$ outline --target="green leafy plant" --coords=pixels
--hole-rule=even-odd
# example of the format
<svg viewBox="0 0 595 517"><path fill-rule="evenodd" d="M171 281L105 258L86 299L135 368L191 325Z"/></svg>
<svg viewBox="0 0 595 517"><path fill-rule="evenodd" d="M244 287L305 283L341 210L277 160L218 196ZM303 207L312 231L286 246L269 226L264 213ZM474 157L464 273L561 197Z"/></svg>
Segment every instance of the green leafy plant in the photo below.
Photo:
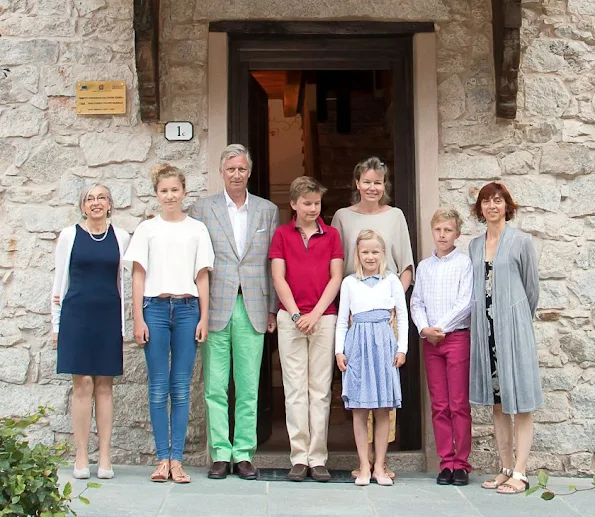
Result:
<svg viewBox="0 0 595 517"><path fill-rule="evenodd" d="M77 499L87 505L90 501L82 495L88 488L99 488L101 484L89 482L83 491L76 496L72 496L72 485L67 482L61 492L58 479L58 468L66 463L65 459L70 447L64 443L49 446L42 444L30 445L25 432L28 427L36 423L51 410L40 406L37 413L23 418L0 418L0 516L21 517L64 517L77 514L71 508L72 500Z"/></svg>
<svg viewBox="0 0 595 517"><path fill-rule="evenodd" d="M593 490L595 489L595 476L592 478L592 487L578 487L575 485L568 485L568 492L555 492L547 486L549 478L548 474L543 471L538 471L538 483L526 491L524 495L528 496L539 490L542 490L541 497L544 500L549 501L553 499L557 496L565 496L572 495L578 492Z"/></svg>

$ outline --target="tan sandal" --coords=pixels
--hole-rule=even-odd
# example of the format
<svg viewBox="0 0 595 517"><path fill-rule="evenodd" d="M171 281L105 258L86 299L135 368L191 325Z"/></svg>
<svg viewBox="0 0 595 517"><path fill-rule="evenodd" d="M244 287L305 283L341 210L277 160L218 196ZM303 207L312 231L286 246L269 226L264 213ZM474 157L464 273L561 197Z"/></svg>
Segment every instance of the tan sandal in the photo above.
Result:
<svg viewBox="0 0 595 517"><path fill-rule="evenodd" d="M186 484L191 482L191 478L183 469L181 463L177 463L173 464L170 464L170 468L169 472L172 479L174 483L182 484Z"/></svg>
<svg viewBox="0 0 595 517"><path fill-rule="evenodd" d="M163 483L168 481L169 477L170 468L170 464L169 460L162 460L158 462L158 463L156 468L150 477L150 480L154 482Z"/></svg>
<svg viewBox="0 0 595 517"><path fill-rule="evenodd" d="M501 494L509 495L523 493L530 488L529 480L528 480L527 476L519 472L514 471L509 479L511 478L522 482L524 487L520 488L516 487L508 482L502 483L498 488L496 493Z"/></svg>
<svg viewBox="0 0 595 517"><path fill-rule="evenodd" d="M512 469L506 468L503 467L496 476L492 479L484 481L481 485L482 488L487 489L496 489L503 484L511 477L512 477L513 473ZM500 482L497 481L497 476L502 475L506 477L506 479Z"/></svg>

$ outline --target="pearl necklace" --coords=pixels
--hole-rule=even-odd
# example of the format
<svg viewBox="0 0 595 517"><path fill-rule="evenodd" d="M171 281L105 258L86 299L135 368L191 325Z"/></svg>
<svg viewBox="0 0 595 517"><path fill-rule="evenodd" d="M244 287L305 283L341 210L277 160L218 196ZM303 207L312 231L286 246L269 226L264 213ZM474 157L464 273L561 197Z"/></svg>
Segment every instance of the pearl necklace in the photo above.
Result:
<svg viewBox="0 0 595 517"><path fill-rule="evenodd" d="M107 223L105 232L102 237L98 238L95 237L89 229L87 224L85 221L85 228L91 238L96 242L100 242L104 240L107 236L110 225L111 224Z"/></svg>

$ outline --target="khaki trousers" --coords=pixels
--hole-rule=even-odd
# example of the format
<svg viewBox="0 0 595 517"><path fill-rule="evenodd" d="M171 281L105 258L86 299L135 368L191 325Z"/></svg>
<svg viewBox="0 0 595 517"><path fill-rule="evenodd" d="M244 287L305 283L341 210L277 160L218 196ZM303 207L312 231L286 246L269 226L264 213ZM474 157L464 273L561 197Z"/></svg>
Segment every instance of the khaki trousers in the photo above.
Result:
<svg viewBox="0 0 595 517"><path fill-rule="evenodd" d="M286 412L286 422L291 448L290 458L292 465L303 464L311 467L325 465L328 455L327 442L331 395L331 387L334 365L334 340L337 315L322 316L314 333L308 337L298 331L289 314L285 310L280 310L277 317L278 329L278 345L283 377Z"/></svg>

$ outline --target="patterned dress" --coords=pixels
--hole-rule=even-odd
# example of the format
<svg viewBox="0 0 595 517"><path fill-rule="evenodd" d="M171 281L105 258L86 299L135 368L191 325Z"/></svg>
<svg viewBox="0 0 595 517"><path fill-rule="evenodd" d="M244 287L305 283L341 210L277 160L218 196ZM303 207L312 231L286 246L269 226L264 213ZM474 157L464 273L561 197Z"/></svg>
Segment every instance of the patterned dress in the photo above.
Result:
<svg viewBox="0 0 595 517"><path fill-rule="evenodd" d="M497 368L497 358L493 316L492 297L493 275L493 261L485 261L485 279L486 315L488 322L488 340L490 361L490 365L492 380L492 386L494 394L494 404L501 404L500 387Z"/></svg>

